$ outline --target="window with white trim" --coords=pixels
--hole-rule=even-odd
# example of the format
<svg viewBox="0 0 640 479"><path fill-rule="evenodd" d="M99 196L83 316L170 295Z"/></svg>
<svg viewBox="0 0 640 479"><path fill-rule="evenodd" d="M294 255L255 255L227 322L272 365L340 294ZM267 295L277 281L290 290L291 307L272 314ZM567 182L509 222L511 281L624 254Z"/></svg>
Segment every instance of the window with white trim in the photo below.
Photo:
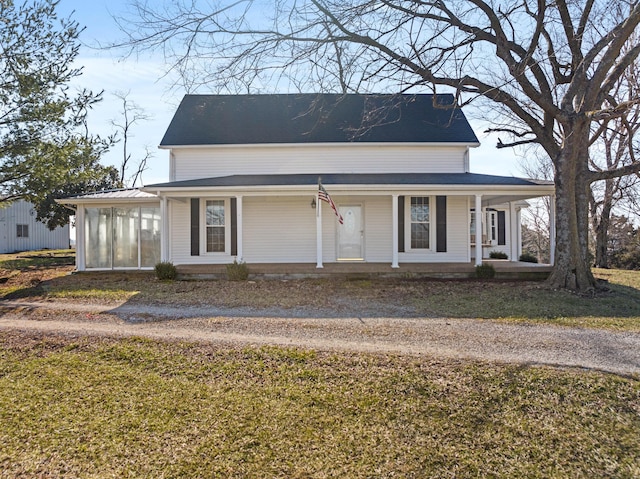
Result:
<svg viewBox="0 0 640 479"><path fill-rule="evenodd" d="M498 236L498 226L497 211L493 210L487 210L486 215L486 221L485 226L486 232L486 236L489 244L497 244Z"/></svg>
<svg viewBox="0 0 640 479"><path fill-rule="evenodd" d="M29 236L29 225L25 224L17 224L17 237L20 238L28 238Z"/></svg>
<svg viewBox="0 0 640 479"><path fill-rule="evenodd" d="M206 231L205 236L206 252L225 252L226 248L225 219L225 200L207 200L205 207L205 227Z"/></svg>
<svg viewBox="0 0 640 479"><path fill-rule="evenodd" d="M429 197L411 197L410 212L410 249L430 249L430 210Z"/></svg>

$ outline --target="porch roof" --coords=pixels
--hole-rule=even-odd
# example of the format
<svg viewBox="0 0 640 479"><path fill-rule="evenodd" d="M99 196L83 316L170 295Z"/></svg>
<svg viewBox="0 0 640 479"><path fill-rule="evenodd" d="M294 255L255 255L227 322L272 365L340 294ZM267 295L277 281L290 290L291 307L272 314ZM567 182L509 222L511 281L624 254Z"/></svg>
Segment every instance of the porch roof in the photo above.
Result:
<svg viewBox="0 0 640 479"><path fill-rule="evenodd" d="M106 190L75 195L55 200L58 204L75 204L97 202L102 203L106 202L113 203L122 203L159 202L159 200L155 194L143 191L138 188L126 188L122 189Z"/></svg>
<svg viewBox="0 0 640 479"><path fill-rule="evenodd" d="M264 175L235 175L220 177L203 178L155 184L144 187L142 191L150 191L178 189L229 187L237 188L246 187L289 186L300 187L317 185L320 180L323 185L335 185L354 186L358 185L385 186L432 186L436 185L457 186L479 186L494 187L498 186L517 187L553 187L553 182L541 180L468 173L366 173L362 174L286 174Z"/></svg>
<svg viewBox="0 0 640 479"><path fill-rule="evenodd" d="M334 196L384 194L422 194L426 191L449 196L460 195L482 195L482 206L491 206L554 194L553 182L520 178L467 173L365 173L363 174L288 174L266 175L238 175L177 181L150 185L142 188L143 191L173 198L180 198L207 195L297 195L317 192L318 179L329 189L330 193Z"/></svg>

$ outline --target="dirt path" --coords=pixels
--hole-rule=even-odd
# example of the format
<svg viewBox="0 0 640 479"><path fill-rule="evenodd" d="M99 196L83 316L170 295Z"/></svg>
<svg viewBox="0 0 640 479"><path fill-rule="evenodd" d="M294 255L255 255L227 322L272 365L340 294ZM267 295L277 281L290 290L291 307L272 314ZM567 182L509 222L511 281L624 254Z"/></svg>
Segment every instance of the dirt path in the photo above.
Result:
<svg viewBox="0 0 640 479"><path fill-rule="evenodd" d="M106 305L68 303L0 301L0 331L9 329L47 332L70 335L123 337L138 336L161 339L237 344L276 345L327 350L366 352L388 352L402 354L441 356L526 364L540 364L564 367L578 367L628 375L640 375L640 333L616 332L592 329L549 326L513 325L469 319L421 318L362 318L354 317L336 318L297 316L291 318L291 311L238 309L228 310L200 307L164 307L140 304Z"/></svg>

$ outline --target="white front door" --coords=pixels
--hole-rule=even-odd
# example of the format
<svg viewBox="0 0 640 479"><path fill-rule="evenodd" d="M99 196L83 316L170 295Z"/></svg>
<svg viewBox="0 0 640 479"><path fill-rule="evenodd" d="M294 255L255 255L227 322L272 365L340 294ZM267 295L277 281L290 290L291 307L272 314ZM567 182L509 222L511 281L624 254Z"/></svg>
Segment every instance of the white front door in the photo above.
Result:
<svg viewBox="0 0 640 479"><path fill-rule="evenodd" d="M343 224L338 226L338 260L363 261L363 235L362 212L362 206L340 206L339 210L344 220Z"/></svg>

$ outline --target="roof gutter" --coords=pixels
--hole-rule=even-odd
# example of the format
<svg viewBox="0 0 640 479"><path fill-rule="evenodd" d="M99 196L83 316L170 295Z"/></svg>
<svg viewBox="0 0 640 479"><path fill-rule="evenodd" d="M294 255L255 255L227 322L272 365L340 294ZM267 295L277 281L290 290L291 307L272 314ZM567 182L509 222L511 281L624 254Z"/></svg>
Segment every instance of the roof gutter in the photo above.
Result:
<svg viewBox="0 0 640 479"><path fill-rule="evenodd" d="M332 184L326 186L332 195L348 195L356 193L378 193L391 194L391 192L423 192L428 191L453 193L457 195L508 193L517 194L539 193L543 195L553 194L556 188L552 185L484 185L480 184L472 185L428 184L418 185L396 184L373 185ZM238 192L242 194L257 193L288 195L305 194L317 191L317 185L270 185L248 186L238 185L236 186L202 186L174 187L146 189L142 187L142 191L153 192L158 195L175 196L185 196L208 193L221 193Z"/></svg>
<svg viewBox="0 0 640 479"><path fill-rule="evenodd" d="M400 146L407 147L462 147L475 148L481 146L480 142L338 142L316 143L310 142L308 143L266 143L234 144L195 144L173 145L159 145L158 149L168 150L175 149L195 149L218 148L275 148L277 147L296 148L312 146L317 147L337 147L352 146L361 147L370 146L379 147L383 146L394 147Z"/></svg>

